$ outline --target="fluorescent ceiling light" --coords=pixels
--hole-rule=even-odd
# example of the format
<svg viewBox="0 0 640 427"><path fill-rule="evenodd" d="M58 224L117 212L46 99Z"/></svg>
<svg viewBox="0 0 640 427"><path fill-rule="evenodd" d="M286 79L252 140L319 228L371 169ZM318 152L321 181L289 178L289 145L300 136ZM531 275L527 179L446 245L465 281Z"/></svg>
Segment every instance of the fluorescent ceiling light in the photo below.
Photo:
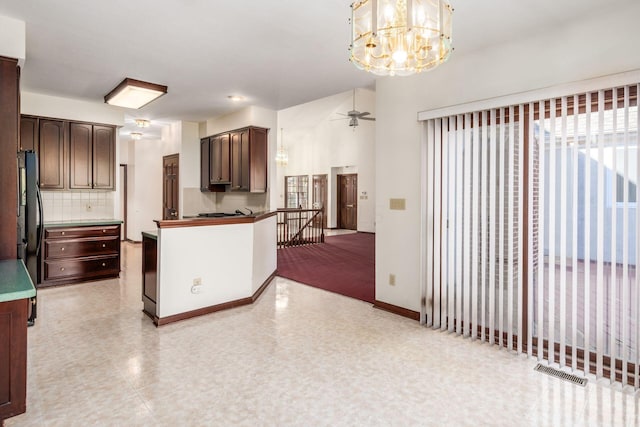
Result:
<svg viewBox="0 0 640 427"><path fill-rule="evenodd" d="M104 97L106 103L117 106L134 109L138 109L146 105L167 92L167 86L160 85L127 78L125 78L117 87Z"/></svg>

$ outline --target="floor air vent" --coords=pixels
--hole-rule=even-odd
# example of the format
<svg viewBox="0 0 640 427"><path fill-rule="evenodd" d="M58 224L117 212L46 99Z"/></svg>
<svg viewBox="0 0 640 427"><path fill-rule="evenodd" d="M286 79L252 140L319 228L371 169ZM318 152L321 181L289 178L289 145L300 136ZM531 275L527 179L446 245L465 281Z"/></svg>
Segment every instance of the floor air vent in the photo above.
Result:
<svg viewBox="0 0 640 427"><path fill-rule="evenodd" d="M587 379L571 374L566 373L566 372L549 367L538 363L534 370L562 379L581 386L585 387L588 381Z"/></svg>

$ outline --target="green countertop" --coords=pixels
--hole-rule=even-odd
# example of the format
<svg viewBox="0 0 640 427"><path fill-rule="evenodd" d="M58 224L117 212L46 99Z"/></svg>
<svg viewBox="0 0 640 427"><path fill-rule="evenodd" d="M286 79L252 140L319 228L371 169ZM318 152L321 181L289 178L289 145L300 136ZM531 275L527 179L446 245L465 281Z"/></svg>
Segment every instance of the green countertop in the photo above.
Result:
<svg viewBox="0 0 640 427"><path fill-rule="evenodd" d="M60 221L44 222L44 228L65 227L88 226L110 225L121 224L123 220L113 219L96 219L92 220L76 220Z"/></svg>
<svg viewBox="0 0 640 427"><path fill-rule="evenodd" d="M36 291L31 279L22 260L18 259L9 259L7 260L0 260L0 302L5 302L28 298L32 297L36 295Z"/></svg>
<svg viewBox="0 0 640 427"><path fill-rule="evenodd" d="M157 240L157 230L153 230L155 231L142 231L142 235L143 237L147 237L152 239Z"/></svg>

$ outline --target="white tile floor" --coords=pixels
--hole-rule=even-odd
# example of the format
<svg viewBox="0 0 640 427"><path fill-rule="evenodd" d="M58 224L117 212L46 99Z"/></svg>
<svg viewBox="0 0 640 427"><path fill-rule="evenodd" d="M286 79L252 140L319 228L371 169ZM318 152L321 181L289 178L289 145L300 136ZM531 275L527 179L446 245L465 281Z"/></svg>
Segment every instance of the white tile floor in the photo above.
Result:
<svg viewBox="0 0 640 427"><path fill-rule="evenodd" d="M591 381L585 389L533 371L535 361L455 336L426 329L415 322L372 308L369 304L282 279L276 279L256 304L156 328L140 311L140 246L125 245L122 278L39 291L39 316L36 326L29 329L28 390L28 413L6 420L6 426L83 426L92 425L215 426L242 425L287 426L379 426L485 426L640 425L638 395Z"/></svg>

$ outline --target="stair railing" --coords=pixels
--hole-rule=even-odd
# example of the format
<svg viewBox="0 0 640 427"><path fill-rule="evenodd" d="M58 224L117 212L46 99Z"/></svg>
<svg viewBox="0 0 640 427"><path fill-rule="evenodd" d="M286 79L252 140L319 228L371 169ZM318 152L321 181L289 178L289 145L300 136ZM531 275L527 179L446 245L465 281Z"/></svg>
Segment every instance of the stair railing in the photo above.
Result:
<svg viewBox="0 0 640 427"><path fill-rule="evenodd" d="M324 232L323 223L324 209L280 208L277 211L277 226L278 248L315 244L324 242Z"/></svg>

